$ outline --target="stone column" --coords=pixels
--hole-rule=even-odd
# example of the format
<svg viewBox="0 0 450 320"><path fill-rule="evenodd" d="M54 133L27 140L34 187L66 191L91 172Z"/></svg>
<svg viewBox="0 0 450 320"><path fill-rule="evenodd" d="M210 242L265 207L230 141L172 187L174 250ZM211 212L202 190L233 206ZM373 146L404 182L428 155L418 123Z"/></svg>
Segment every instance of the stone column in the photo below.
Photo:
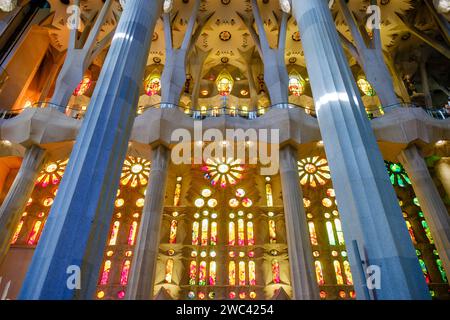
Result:
<svg viewBox="0 0 450 320"><path fill-rule="evenodd" d="M90 107L83 122L57 195L22 287L19 299L92 299L95 292L105 245L113 212L114 202L133 124L136 114L136 108L155 24L162 10L162 0L128 0L125 6L91 101Z"/></svg>
<svg viewBox="0 0 450 320"><path fill-rule="evenodd" d="M34 145L26 150L21 166L9 191L0 208L0 265L1 265L9 249L11 240L17 226L28 201L33 191L37 177L45 161L46 155L46 151L35 145Z"/></svg>
<svg viewBox="0 0 450 320"><path fill-rule="evenodd" d="M280 171L286 226L288 249L289 258L291 273L291 282L293 290L293 299L298 300L304 300L319 299L319 290L316 279L312 253L307 225L306 215L303 204L303 194L299 183L296 151L292 146L287 146L280 150Z"/></svg>
<svg viewBox="0 0 450 320"><path fill-rule="evenodd" d="M441 158L435 165L435 168L437 176L441 182L447 195L447 197L450 197L450 158L448 157L443 157L445 158Z"/></svg>
<svg viewBox="0 0 450 320"><path fill-rule="evenodd" d="M405 150L403 150L399 156L399 160L403 165L412 183L412 185L429 226L437 249L445 270L447 274L450 274L450 218L446 208L429 172L426 164L417 147L413 145Z"/></svg>
<svg viewBox="0 0 450 320"><path fill-rule="evenodd" d="M401 212L393 187L390 183L383 160L354 79L343 50L326 0L297 0L292 2L294 15L298 23L316 108L316 112L335 189L356 291L358 299L431 299L422 273ZM368 289L366 279L369 265L381 271L380 282L372 289Z"/></svg>
<svg viewBox="0 0 450 320"><path fill-rule="evenodd" d="M127 299L132 300L152 300L153 296L157 260L159 252L160 234L168 173L168 169L170 157L170 150L162 145L154 149L153 152L149 182L146 192L146 198L144 207L136 245L134 252L130 279L127 290Z"/></svg>

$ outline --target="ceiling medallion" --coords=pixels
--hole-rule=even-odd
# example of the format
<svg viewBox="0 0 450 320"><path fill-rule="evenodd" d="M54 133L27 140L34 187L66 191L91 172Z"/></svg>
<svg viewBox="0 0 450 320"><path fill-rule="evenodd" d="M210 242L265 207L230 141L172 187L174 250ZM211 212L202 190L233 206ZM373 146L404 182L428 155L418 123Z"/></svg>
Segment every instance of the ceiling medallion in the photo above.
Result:
<svg viewBox="0 0 450 320"><path fill-rule="evenodd" d="M289 58L289 63L291 64L295 64L297 62L297 58L296 57L293 57Z"/></svg>
<svg viewBox="0 0 450 320"><path fill-rule="evenodd" d="M157 41L159 37L157 32L154 32L153 35L152 40L153 42Z"/></svg>
<svg viewBox="0 0 450 320"><path fill-rule="evenodd" d="M223 5L227 5L231 3L231 0L221 0L221 2Z"/></svg>
<svg viewBox="0 0 450 320"><path fill-rule="evenodd" d="M221 60L221 62L225 64L229 62L229 58L227 57L222 57Z"/></svg>
<svg viewBox="0 0 450 320"><path fill-rule="evenodd" d="M153 61L155 64L160 64L161 62L161 58L157 57L155 57L154 56Z"/></svg>
<svg viewBox="0 0 450 320"><path fill-rule="evenodd" d="M229 41L231 38L231 33L228 31L222 31L219 35L220 40L225 41Z"/></svg>
<svg viewBox="0 0 450 320"><path fill-rule="evenodd" d="M298 42L301 40L299 31L298 31L294 33L293 33L292 37L293 41Z"/></svg>

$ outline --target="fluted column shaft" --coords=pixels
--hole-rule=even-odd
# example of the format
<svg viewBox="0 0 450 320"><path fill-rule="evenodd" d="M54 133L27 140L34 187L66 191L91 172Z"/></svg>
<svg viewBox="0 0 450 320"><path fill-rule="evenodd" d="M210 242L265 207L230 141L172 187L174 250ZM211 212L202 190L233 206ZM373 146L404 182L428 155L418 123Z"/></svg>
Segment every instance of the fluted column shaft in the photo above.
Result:
<svg viewBox="0 0 450 320"><path fill-rule="evenodd" d="M435 165L435 171L438 178L442 184L447 195L447 197L450 197L450 158L448 157L444 157L439 160Z"/></svg>
<svg viewBox="0 0 450 320"><path fill-rule="evenodd" d="M399 157L400 162L402 163L412 183L413 188L423 210L424 216L428 223L437 249L445 270L447 274L450 274L450 217L430 174L426 164L417 147L414 145L402 151Z"/></svg>
<svg viewBox="0 0 450 320"><path fill-rule="evenodd" d="M326 0L297 0L292 2L294 15L298 23L317 113L318 120L337 198L356 291L358 299L429 299L430 297L393 188L389 181L382 156L380 152L357 87L344 53ZM381 276L380 281L367 289L367 279L370 272L369 266L377 267Z"/></svg>
<svg viewBox="0 0 450 320"><path fill-rule="evenodd" d="M153 298L153 294L157 261L159 252L160 234L167 181L170 156L170 150L161 145L154 149L153 152L149 182L146 192L146 198L141 221L137 242L135 247L130 280L128 284L127 295L127 299L132 300L149 300Z"/></svg>
<svg viewBox="0 0 450 320"><path fill-rule="evenodd" d="M162 0L127 0L86 115L44 230L23 285L19 299L92 299L95 292L105 245L109 230L116 193L132 127L135 118L138 99L155 24L162 9ZM78 266L81 272L79 278L75 271ZM73 278L81 280L79 288Z"/></svg>
<svg viewBox="0 0 450 320"><path fill-rule="evenodd" d="M7 194L0 208L0 265L1 265L9 249L13 235L28 201L33 191L37 177L45 161L46 155L46 151L38 146L34 145L29 148L26 151L19 170L12 185Z"/></svg>
<svg viewBox="0 0 450 320"><path fill-rule="evenodd" d="M315 275L312 253L307 225L306 216L303 204L303 194L299 183L296 150L290 146L286 146L280 150L280 171L286 227L289 259L291 272L291 282L293 290L293 299L300 300L304 300L319 299L319 290Z"/></svg>

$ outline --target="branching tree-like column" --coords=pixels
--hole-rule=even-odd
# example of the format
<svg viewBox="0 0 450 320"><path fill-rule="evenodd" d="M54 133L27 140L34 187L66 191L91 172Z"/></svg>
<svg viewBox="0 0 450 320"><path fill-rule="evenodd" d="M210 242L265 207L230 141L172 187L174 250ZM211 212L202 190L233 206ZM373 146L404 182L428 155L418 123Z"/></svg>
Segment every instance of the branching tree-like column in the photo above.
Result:
<svg viewBox="0 0 450 320"><path fill-rule="evenodd" d="M0 208L0 265L1 265L9 249L12 237L26 206L28 199L31 197L37 177L45 161L46 155L46 151L38 146L34 145L27 149L19 170L11 187Z"/></svg>
<svg viewBox="0 0 450 320"><path fill-rule="evenodd" d="M447 195L447 197L450 197L450 158L448 157L443 157L435 164L435 168L437 176L441 182Z"/></svg>
<svg viewBox="0 0 450 320"><path fill-rule="evenodd" d="M399 159L404 166L406 171L411 180L413 188L416 194L426 219L428 223L437 249L445 270L447 274L450 274L450 217L430 174L426 164L417 147L413 145L401 152Z"/></svg>
<svg viewBox="0 0 450 320"><path fill-rule="evenodd" d="M280 23L278 44L278 48L271 48L264 27L264 23L256 0L251 0L254 18L258 30L258 34L253 26L253 21L246 18L241 14L237 13L246 25L255 43L264 65L264 78L270 97L272 105L275 105L279 107L286 106L287 108L288 100L288 93L289 77L285 62L285 53L287 29L288 14L283 11Z"/></svg>
<svg viewBox="0 0 450 320"><path fill-rule="evenodd" d="M50 103L56 105L61 112L65 112L68 103L74 91L82 80L85 72L94 60L110 42L114 34L115 30L113 30L100 41L97 44L97 39L104 23L106 17L114 0L106 0L100 12L97 17L93 19L79 36L76 26L71 30L68 48L64 64L57 79L54 93ZM78 0L74 4L79 6L80 1Z"/></svg>
<svg viewBox="0 0 450 320"><path fill-rule="evenodd" d="M246 76L248 81L249 89L250 94L251 108L257 108L258 96L258 90L255 81L254 72L253 74L254 64L253 58L255 51L255 47L253 47L246 51L243 51L238 48L238 51L240 55L244 60L246 63L247 68L246 72Z"/></svg>
<svg viewBox="0 0 450 320"><path fill-rule="evenodd" d="M442 13L437 10L439 10L439 6L436 2L440 2L441 1L431 0L424 0L424 2L433 16L433 17L440 28L441 31L448 45L450 45L450 25L446 18L444 17ZM433 4L434 1L436 4Z"/></svg>
<svg viewBox="0 0 450 320"><path fill-rule="evenodd" d="M91 101L91 105L79 133L53 205L21 290L19 299L92 299L95 292L105 245L113 212L115 198L132 128L136 115L136 109L155 24L162 10L162 0L127 0L125 6Z"/></svg>
<svg viewBox="0 0 450 320"><path fill-rule="evenodd" d="M168 108L178 104L180 97L184 87L186 79L186 64L188 53L192 48L191 43L195 44L204 26L212 15L209 15L206 19L202 19L198 24L195 34L193 36L193 32L198 14L201 0L195 0L194 6L185 34L181 47L177 49L173 47L172 31L170 13L164 13L163 17L164 25L164 31L166 47L166 61L161 79L163 84L162 88L161 97L162 104L168 104Z"/></svg>
<svg viewBox="0 0 450 320"><path fill-rule="evenodd" d="M322 0L292 0L293 11L298 23L316 108L317 116L334 185L342 222L354 284L358 299L430 299L430 295L421 270L411 241L392 185L386 172L384 162L342 47L328 5L328 1Z"/></svg>
<svg viewBox="0 0 450 320"><path fill-rule="evenodd" d="M297 151L291 146L285 146L280 151L280 171L286 227L290 268L292 291L293 289L293 299L300 300L306 300L319 299L319 290L316 279L312 253L307 225L306 215L303 203L303 196L298 177L297 158Z"/></svg>
<svg viewBox="0 0 450 320"><path fill-rule="evenodd" d="M201 85L201 81L203 76L204 64L210 53L211 53L212 49L205 51L195 45L196 41L194 38L191 43L193 48L188 51L192 52L189 58L191 71L194 81L194 85L192 94L191 99L192 104L192 108L196 108L198 106L198 102Z"/></svg>
<svg viewBox="0 0 450 320"><path fill-rule="evenodd" d="M370 38L366 31L361 29L355 17L348 7L346 0L338 0L344 18L351 32L353 38L354 44L349 41L344 41L352 54L358 61L364 70L368 80L374 88L383 106L385 107L397 104L399 101L396 95L392 78L390 73L384 60L384 55L382 46L380 26L374 26L373 32L373 39ZM377 4L377 0L371 0L371 4ZM362 34L364 31L366 34Z"/></svg>

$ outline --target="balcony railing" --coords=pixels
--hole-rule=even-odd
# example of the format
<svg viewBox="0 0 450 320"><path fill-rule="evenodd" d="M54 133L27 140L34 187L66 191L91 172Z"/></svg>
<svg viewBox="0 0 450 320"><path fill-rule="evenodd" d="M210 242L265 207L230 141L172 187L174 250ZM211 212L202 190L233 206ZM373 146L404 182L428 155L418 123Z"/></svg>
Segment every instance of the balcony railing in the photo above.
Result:
<svg viewBox="0 0 450 320"><path fill-rule="evenodd" d="M236 108L226 107L211 107L205 110L201 110L167 103L158 103L158 104L142 107L138 107L137 111L137 115L141 115L146 111L150 109L178 109L185 114L197 120L224 116L227 117L241 118L249 120L255 119L262 116L272 109L295 109L302 110L307 114L316 118L315 110L290 103L277 104L270 107L263 107L251 110L244 110ZM443 120L450 118L450 110L444 108L438 109L428 109L422 106L411 104L400 103L383 108L384 112L397 108L421 108L425 110L429 116L436 119ZM75 119L83 119L86 111L82 109L69 106L64 108L55 104L47 102L37 102L28 108L44 108L51 107L61 110L65 109L66 115ZM17 116L27 108L12 110L0 110L0 119L9 119ZM373 113L367 112L370 119L382 117L383 113Z"/></svg>
<svg viewBox="0 0 450 320"><path fill-rule="evenodd" d="M250 120L255 119L263 115L272 109L303 109L305 113L309 114L315 118L315 114L314 110L297 105L289 103L274 105L270 107L261 107L251 110L244 110L239 108L225 107L210 107L204 110L175 105L168 103L159 103L154 105L138 108L138 114L141 114L150 109L178 109L187 115L197 120L224 116L229 117L242 118Z"/></svg>

